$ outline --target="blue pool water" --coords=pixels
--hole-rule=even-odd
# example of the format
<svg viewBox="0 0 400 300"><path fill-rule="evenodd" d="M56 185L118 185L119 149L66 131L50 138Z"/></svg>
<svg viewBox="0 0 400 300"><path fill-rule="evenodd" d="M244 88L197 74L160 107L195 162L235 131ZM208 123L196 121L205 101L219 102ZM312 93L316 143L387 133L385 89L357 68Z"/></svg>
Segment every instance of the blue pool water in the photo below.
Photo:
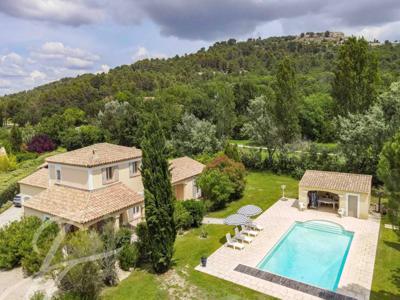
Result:
<svg viewBox="0 0 400 300"><path fill-rule="evenodd" d="M296 222L263 259L257 267L262 270L322 288L333 291L337 289L340 278L353 237L353 233L345 230L339 225L331 222L323 221L308 221L306 222Z"/></svg>

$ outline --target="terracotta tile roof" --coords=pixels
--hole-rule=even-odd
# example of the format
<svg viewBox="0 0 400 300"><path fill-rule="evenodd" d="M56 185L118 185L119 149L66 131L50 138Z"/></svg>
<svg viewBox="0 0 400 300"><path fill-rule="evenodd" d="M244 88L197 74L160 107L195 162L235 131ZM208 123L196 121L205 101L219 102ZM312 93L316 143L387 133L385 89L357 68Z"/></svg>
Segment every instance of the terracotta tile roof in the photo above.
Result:
<svg viewBox="0 0 400 300"><path fill-rule="evenodd" d="M303 176L299 184L300 187L309 187L350 192L369 193L371 192L372 179L371 175L344 173L323 171L307 170Z"/></svg>
<svg viewBox="0 0 400 300"><path fill-rule="evenodd" d="M55 185L40 193L24 203L24 207L30 208L82 224L99 219L107 215L130 207L136 204L143 202L144 198L121 183L117 183L101 189L90 191L77 189L60 185Z"/></svg>
<svg viewBox="0 0 400 300"><path fill-rule="evenodd" d="M122 146L106 143L99 143L86 147L52 156L46 159L46 162L73 165L77 166L90 167L112 163L136 158L141 157L142 153L141 150L133 147L128 147Z"/></svg>
<svg viewBox="0 0 400 300"><path fill-rule="evenodd" d="M49 186L49 176L48 169L44 168L42 168L38 170L19 181L18 182L19 184L23 184L44 188L48 188Z"/></svg>
<svg viewBox="0 0 400 300"><path fill-rule="evenodd" d="M186 157L181 157L170 161L171 165L172 184L173 184L191 177L198 175L202 172L205 167L203 164L195 160L185 156Z"/></svg>

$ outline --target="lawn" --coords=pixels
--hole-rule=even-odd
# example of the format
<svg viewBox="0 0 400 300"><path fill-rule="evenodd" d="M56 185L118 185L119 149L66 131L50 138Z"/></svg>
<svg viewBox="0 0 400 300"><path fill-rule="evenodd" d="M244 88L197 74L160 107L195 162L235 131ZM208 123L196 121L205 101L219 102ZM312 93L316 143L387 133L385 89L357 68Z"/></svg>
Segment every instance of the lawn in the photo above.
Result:
<svg viewBox="0 0 400 300"><path fill-rule="evenodd" d="M225 243L225 235L229 230L233 235L233 227L221 225L203 225L203 229L208 233L208 239L200 239L201 228L192 230L177 238L175 245L174 266L172 270L163 275L155 275L145 270L136 270L117 287L106 289L103 294L104 299L173 299L274 299L271 297L232 283L194 270L195 266L199 264L200 257L204 255L208 256ZM295 196L297 189L297 181L285 176L279 176L268 173L250 172L247 177L247 186L244 197L240 200L229 205L225 210L211 214L215 216L224 216L236 211L240 207L248 203L260 205L264 210L281 197L280 184L288 185L289 196Z"/></svg>
<svg viewBox="0 0 400 300"><path fill-rule="evenodd" d="M297 197L298 191L298 181L288 176L283 176L265 172L250 172L246 177L246 188L243 197L240 201L236 201L229 203L225 209L207 214L211 217L225 217L231 214L236 213L239 208L247 204L253 204L259 206L264 210L268 208L278 200L282 196L281 185L286 185L286 189L285 196L290 197Z"/></svg>
<svg viewBox="0 0 400 300"><path fill-rule="evenodd" d="M387 216L382 218L376 259L375 264L371 295L371 299L381 300L400 299L400 244L399 235L393 230L384 228L384 224L391 224Z"/></svg>

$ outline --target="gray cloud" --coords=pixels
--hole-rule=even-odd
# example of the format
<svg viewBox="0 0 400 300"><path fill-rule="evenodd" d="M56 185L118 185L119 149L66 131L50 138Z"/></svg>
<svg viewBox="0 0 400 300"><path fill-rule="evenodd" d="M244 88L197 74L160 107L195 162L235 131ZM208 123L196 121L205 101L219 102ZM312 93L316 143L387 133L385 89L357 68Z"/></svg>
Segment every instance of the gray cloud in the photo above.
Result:
<svg viewBox="0 0 400 300"><path fill-rule="evenodd" d="M76 26L97 22L103 18L105 13L97 3L91 0L0 0L0 11L7 15L19 18L29 19L49 22L52 23Z"/></svg>
<svg viewBox="0 0 400 300"><path fill-rule="evenodd" d="M160 0L136 0L128 1L118 0L123 3L123 10L117 10L119 22L128 23L137 23L141 14L150 19L160 27L161 34L168 36L174 36L185 39L194 40L214 40L220 38L245 35L253 32L256 27L265 23L278 20L284 23L297 20L301 26L296 31L314 30L314 28L307 27L309 18L317 20L322 24L344 28L351 27L372 26L398 20L400 16L400 0L355 0L351 1L345 0L324 1L318 0L206 0L197 1L175 0L164 1ZM296 27L296 24L291 24L291 27Z"/></svg>

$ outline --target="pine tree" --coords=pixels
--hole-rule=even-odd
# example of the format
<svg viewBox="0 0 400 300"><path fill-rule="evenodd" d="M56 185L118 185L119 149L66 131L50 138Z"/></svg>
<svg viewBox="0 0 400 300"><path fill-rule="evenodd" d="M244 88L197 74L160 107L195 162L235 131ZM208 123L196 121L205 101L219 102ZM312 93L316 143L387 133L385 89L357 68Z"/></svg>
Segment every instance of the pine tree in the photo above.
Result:
<svg viewBox="0 0 400 300"><path fill-rule="evenodd" d="M145 216L148 228L149 236L151 237L149 242L150 258L153 268L158 274L167 271L171 265L174 243L176 236L175 226L173 218L174 212L174 201L171 183L171 176L169 168L168 157L165 138L162 131L159 120L156 116L152 116L148 124L145 129L142 145L143 156L142 157L142 168L141 170L143 181L145 197Z"/></svg>
<svg viewBox="0 0 400 300"><path fill-rule="evenodd" d="M14 125L11 130L10 135L10 140L11 146L13 151L17 152L20 151L21 146L23 141L22 138L22 133L20 129L16 126Z"/></svg>
<svg viewBox="0 0 400 300"><path fill-rule="evenodd" d="M276 82L274 90L276 97L276 102L275 107L278 131L278 133L283 144L291 143L300 135L299 116L300 99L298 89L295 70L293 66L294 64L289 58L285 57L279 64L276 76Z"/></svg>
<svg viewBox="0 0 400 300"><path fill-rule="evenodd" d="M377 84L379 80L378 73L378 65L376 56L369 51L368 47L368 43L364 38L359 39L352 37L347 40L344 45L340 47L335 69L335 76L332 88L332 95L335 100L336 109L339 115L346 115L349 113L364 113L374 103L377 97Z"/></svg>

